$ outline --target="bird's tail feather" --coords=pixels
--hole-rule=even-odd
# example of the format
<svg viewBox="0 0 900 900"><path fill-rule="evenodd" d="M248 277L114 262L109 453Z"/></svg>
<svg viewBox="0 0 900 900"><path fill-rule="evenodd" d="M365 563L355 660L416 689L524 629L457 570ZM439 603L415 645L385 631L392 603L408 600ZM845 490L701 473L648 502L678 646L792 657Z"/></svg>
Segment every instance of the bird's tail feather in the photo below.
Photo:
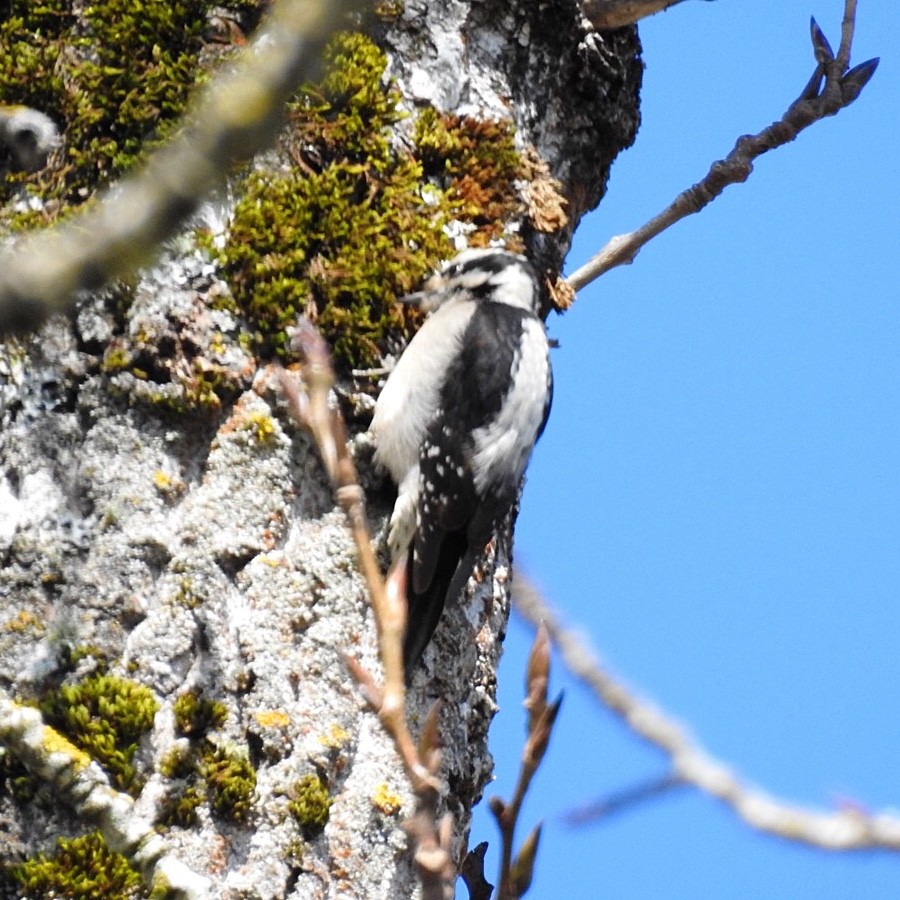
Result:
<svg viewBox="0 0 900 900"><path fill-rule="evenodd" d="M467 546L465 534L463 530L447 535L442 545L434 576L426 589L418 594L412 590L412 552L409 553L407 582L409 586L407 625L403 651L404 664L407 680L411 679L412 674L433 635L447 601L453 602L461 595L475 567L476 556Z"/></svg>

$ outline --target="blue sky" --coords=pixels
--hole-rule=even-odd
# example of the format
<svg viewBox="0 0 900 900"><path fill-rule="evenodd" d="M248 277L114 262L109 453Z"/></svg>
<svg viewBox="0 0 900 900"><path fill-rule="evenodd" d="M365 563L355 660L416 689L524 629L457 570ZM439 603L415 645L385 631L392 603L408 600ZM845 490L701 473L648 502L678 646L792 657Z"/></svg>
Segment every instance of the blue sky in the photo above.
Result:
<svg viewBox="0 0 900 900"><path fill-rule="evenodd" d="M635 261L587 288L567 316L550 318L556 393L551 421L531 464L517 532L517 558L567 621L588 635L595 649L620 676L690 727L701 742L749 781L792 801L826 809L847 799L874 810L900 807L900 291L900 104L895 50L900 44L896 5L886 0L860 0L853 62L881 55L880 69L856 104L758 161L748 184L731 187L713 206L658 238ZM601 898L895 898L900 888L900 858L884 854L830 855L755 834L713 801L687 789L575 831L560 822L565 811L663 772L666 760L637 741L556 664L553 687L568 692L549 754L524 810L522 834L539 818L546 822L532 897ZM756 131L780 115L811 74L810 14L838 46L842 0L686 2L644 23L643 123L635 146L616 161L605 201L580 227L568 264L572 271L612 235L640 226L728 151L737 135ZM498 779L488 792L510 796L522 744L521 684L531 630L514 618L501 671L501 708L492 733ZM482 807L471 838L498 844L493 822Z"/></svg>

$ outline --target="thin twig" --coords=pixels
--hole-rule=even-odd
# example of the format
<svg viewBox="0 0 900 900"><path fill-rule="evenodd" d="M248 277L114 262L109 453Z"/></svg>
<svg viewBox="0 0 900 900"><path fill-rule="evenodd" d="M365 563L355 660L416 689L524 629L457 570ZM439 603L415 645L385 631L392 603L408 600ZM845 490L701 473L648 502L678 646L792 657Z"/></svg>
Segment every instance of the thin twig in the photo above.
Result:
<svg viewBox="0 0 900 900"><path fill-rule="evenodd" d="M636 734L668 755L672 765L672 777L718 799L750 826L760 831L825 850L846 851L882 849L900 851L900 818L890 813L867 814L857 809L844 809L833 812L815 811L783 801L760 789L747 784L700 746L686 730L663 711L639 697L611 674L575 632L564 627L538 591L517 573L513 599L517 610L531 622L545 624L552 640L570 671L590 689L602 704L616 715Z"/></svg>
<svg viewBox="0 0 900 900"><path fill-rule="evenodd" d="M415 844L414 856L423 886L423 900L450 900L456 873L451 856L452 818L447 816L437 821L440 786L438 775L440 756L436 706L428 714L418 746L407 725L402 647L406 617L406 597L401 575L396 573L386 584L372 546L363 493L347 446L345 425L339 411L331 407L328 397L335 381L328 346L311 323L304 319L295 327L292 347L303 360L301 374L305 391L300 390L296 380L285 370L279 370L279 382L292 417L312 434L339 503L347 518L357 551L360 570L367 585L378 634L380 656L384 671L384 685L378 685L372 675L354 658L345 654L345 663L393 742L417 800L417 809L404 826Z"/></svg>
<svg viewBox="0 0 900 900"><path fill-rule="evenodd" d="M73 808L81 819L96 824L110 849L126 856L140 872L153 895L170 900L205 900L211 896L210 884L206 878L194 872L170 854L162 836L157 833L154 824L136 814L132 797L113 789L102 769L85 754L44 723L38 710L17 704L0 690L0 741L26 768Z"/></svg>
<svg viewBox="0 0 900 900"><path fill-rule="evenodd" d="M513 861L515 832L522 805L533 778L546 752L551 734L562 700L562 694L550 705L547 701L550 665L550 644L548 632L543 626L539 626L530 655L526 675L526 699L524 704L528 714L528 732L516 787L511 801L507 804L498 797L492 797L489 804L501 834L502 848L498 892L498 900L515 900L523 895L530 885L540 834L541 824L531 831Z"/></svg>
<svg viewBox="0 0 900 900"><path fill-rule="evenodd" d="M849 67L851 52L852 41L855 27L855 23L857 0L847 0L842 23L842 32L841 41L836 59L837 63L842 74Z"/></svg>
<svg viewBox="0 0 900 900"><path fill-rule="evenodd" d="M755 135L741 136L725 159L714 162L702 180L683 192L661 213L633 232L613 237L599 253L565 280L576 292L615 267L633 262L639 252L648 242L681 219L698 212L720 195L728 185L746 181L753 169L753 161L763 154L794 140L800 132L821 119L835 114L854 101L876 70L878 59L871 59L848 71L849 60L855 21L856 0L846 0L840 49L835 57L817 24L812 21L812 38L817 64L812 77L798 97L781 118ZM818 90L824 77L824 86Z"/></svg>
<svg viewBox="0 0 900 900"><path fill-rule="evenodd" d="M487 881L484 876L484 869L485 855L488 848L488 842L484 841L475 846L466 856L460 868L460 875L467 887L469 894L469 900L491 900L494 886Z"/></svg>
<svg viewBox="0 0 900 900"><path fill-rule="evenodd" d="M684 786L684 782L672 773L667 773L661 777L630 786L600 799L583 805L567 813L564 818L569 825L578 826L597 821L666 794L678 787Z"/></svg>
<svg viewBox="0 0 900 900"><path fill-rule="evenodd" d="M51 314L72 309L77 291L97 288L114 277L132 271L186 220L202 197L222 181L235 164L249 159L272 142L282 118L284 104L300 82L321 72L323 45L349 12L369 6L361 0L342 0L338 3L321 0L277 0L264 29L242 55L240 61L199 94L186 116L184 128L172 142L151 156L139 172L127 178L91 208L72 217L67 224L45 230L18 241L0 254L0 333L34 330Z"/></svg>

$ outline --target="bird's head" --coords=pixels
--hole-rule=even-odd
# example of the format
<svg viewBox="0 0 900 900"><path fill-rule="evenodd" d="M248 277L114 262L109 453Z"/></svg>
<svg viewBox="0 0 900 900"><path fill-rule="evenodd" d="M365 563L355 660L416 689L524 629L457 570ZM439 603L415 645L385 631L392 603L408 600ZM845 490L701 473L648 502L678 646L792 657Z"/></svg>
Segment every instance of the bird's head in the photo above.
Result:
<svg viewBox="0 0 900 900"><path fill-rule="evenodd" d="M425 281L420 291L401 298L405 302L417 305L424 311L432 311L455 297L465 296L476 300L507 304L534 314L538 313L539 291L534 269L525 257L502 249L471 249L463 252L443 265L440 270Z"/></svg>

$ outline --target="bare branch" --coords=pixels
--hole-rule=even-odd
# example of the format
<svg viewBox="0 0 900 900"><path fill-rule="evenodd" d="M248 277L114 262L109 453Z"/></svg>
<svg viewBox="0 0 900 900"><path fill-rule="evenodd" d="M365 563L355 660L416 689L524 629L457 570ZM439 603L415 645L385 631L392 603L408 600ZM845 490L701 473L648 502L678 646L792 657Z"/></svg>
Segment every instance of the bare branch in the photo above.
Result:
<svg viewBox="0 0 900 900"><path fill-rule="evenodd" d="M600 799L586 804L575 809L565 815L566 822L573 826L578 826L604 818L663 795L678 787L684 786L684 782L671 772L662 777L631 786Z"/></svg>
<svg viewBox="0 0 900 900"><path fill-rule="evenodd" d="M323 44L342 21L341 14L368 6L359 0L341 0L340 4L322 1L279 0L273 7L268 25L241 56L241 62L197 97L185 119L186 125L179 137L150 157L141 171L123 181L98 204L71 219L67 224L40 232L15 243L0 254L0 333L33 330L51 314L72 308L76 291L97 288L112 278L133 270L185 221L205 194L223 181L230 168L270 145L281 121L284 104L300 81L314 77L321 69Z"/></svg>
<svg viewBox="0 0 900 900"><path fill-rule="evenodd" d="M667 9L683 1L681 0L583 0L582 10L585 16L597 30L602 30L616 28L634 24L644 18Z"/></svg>
<svg viewBox="0 0 900 900"><path fill-rule="evenodd" d="M481 842L466 855L460 870L460 874L469 892L469 900L491 900L494 886L485 880L484 873L484 859L488 846L488 842Z"/></svg>
<svg viewBox="0 0 900 900"><path fill-rule="evenodd" d="M394 743L417 800L416 812L404 825L414 844L414 857L423 887L423 900L451 900L456 873L450 853L452 817L436 822L441 787L438 775L441 757L438 736L436 708L428 715L417 746L407 724L402 648L406 617L405 585L400 570L392 571L385 584L372 544L365 507L365 498L347 447L345 426L339 411L329 405L329 394L335 381L328 346L311 323L302 318L294 331L292 346L302 358L303 393L289 373L280 368L278 377L292 417L313 436L338 501L347 518L356 548L361 572L367 585L379 638L379 648L385 676L384 686L379 686L371 674L354 658L345 656L348 668Z"/></svg>
<svg viewBox="0 0 900 900"><path fill-rule="evenodd" d="M825 850L840 851L884 849L900 852L900 817L887 813L868 815L857 809L844 809L833 812L816 811L788 803L744 782L723 763L712 756L679 724L663 711L637 696L621 682L614 678L575 632L564 627L538 591L517 573L513 598L518 611L534 624L545 624L570 671L592 691L602 704L615 714L636 734L668 755L671 759L673 779L692 786L720 800L747 824L760 831Z"/></svg>
<svg viewBox="0 0 900 900"><path fill-rule="evenodd" d="M501 833L502 846L498 895L498 900L514 900L522 896L530 885L540 834L540 826L533 830L523 843L517 855L513 858L515 832L521 807L532 780L545 754L562 699L562 694L553 703L547 704L550 662L550 644L547 630L539 625L529 659L526 676L526 699L523 704L528 714L528 732L517 783L512 800L507 804L497 796L490 798L489 805Z"/></svg>
<svg viewBox="0 0 900 900"><path fill-rule="evenodd" d="M567 278L568 283L576 292L615 267L633 262L641 248L662 232L687 216L698 212L720 195L728 185L746 181L753 169L753 161L763 154L794 140L800 132L821 119L835 114L855 100L876 69L879 59L872 59L847 72L855 20L856 0L846 0L841 45L836 57L832 58L830 46L816 23L812 22L812 42L817 65L810 80L782 117L755 135L741 136L727 157L713 163L706 176L699 182L683 192L661 213L633 232L613 237L604 248L587 263ZM824 77L824 86L819 89Z"/></svg>
<svg viewBox="0 0 900 900"><path fill-rule="evenodd" d="M164 841L152 824L134 812L134 801L129 795L114 791L101 768L86 755L45 723L36 709L19 705L0 690L0 741L25 767L72 807L81 818L97 825L110 849L126 856L138 869L153 894L171 900L203 900L211 896L209 882L169 854Z"/></svg>
<svg viewBox="0 0 900 900"><path fill-rule="evenodd" d="M842 30L840 47L836 58L836 62L841 72L845 71L849 66L852 42L855 27L855 23L857 0L847 0L845 7L842 23Z"/></svg>

